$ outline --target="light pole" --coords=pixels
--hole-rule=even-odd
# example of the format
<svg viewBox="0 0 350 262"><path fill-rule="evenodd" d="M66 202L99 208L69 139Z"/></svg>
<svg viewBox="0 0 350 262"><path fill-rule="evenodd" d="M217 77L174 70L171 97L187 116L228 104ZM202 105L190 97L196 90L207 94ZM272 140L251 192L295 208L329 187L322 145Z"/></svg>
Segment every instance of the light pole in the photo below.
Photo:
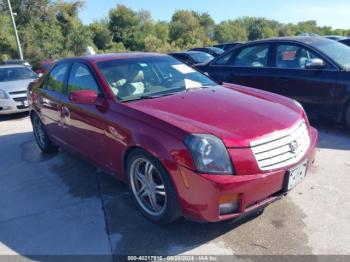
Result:
<svg viewBox="0 0 350 262"><path fill-rule="evenodd" d="M11 18L13 28L15 35L17 47L19 55L21 60L23 60L23 55L20 42L18 35L18 34L15 21L14 18L11 5L10 0L7 0L8 5Z"/></svg>

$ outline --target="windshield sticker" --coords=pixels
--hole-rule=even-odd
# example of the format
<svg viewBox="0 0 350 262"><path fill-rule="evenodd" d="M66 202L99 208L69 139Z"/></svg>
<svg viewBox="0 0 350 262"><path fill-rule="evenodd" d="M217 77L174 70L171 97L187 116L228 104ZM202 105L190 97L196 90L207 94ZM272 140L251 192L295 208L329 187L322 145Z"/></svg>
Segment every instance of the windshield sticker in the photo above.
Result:
<svg viewBox="0 0 350 262"><path fill-rule="evenodd" d="M198 82L188 79L184 79L185 84L185 88L187 89L198 88L202 87L202 84Z"/></svg>
<svg viewBox="0 0 350 262"><path fill-rule="evenodd" d="M195 71L194 69L184 64L178 64L176 65L172 65L173 68L180 72L184 74L194 73Z"/></svg>

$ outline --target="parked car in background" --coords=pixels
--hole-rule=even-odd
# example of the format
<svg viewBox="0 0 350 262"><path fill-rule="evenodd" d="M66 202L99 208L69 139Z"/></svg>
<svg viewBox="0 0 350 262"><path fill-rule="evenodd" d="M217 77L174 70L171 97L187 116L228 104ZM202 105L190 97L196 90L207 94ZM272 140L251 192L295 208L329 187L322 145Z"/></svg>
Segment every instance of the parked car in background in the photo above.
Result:
<svg viewBox="0 0 350 262"><path fill-rule="evenodd" d="M128 183L137 207L147 218L160 223L169 223L181 216L199 221L217 221L236 218L248 212L256 212L284 195L302 181L314 159L317 131L310 126L304 111L295 101L270 93L234 85L219 86L204 75L170 56L146 53L125 53L65 59L57 63L49 73L31 85L29 89L30 112L34 133L38 145L44 153L54 150L59 146L90 160L107 172Z"/></svg>
<svg viewBox="0 0 350 262"><path fill-rule="evenodd" d="M302 32L297 35L300 37L319 37L321 36L315 33L310 33Z"/></svg>
<svg viewBox="0 0 350 262"><path fill-rule="evenodd" d="M326 36L322 36L328 39L329 39L333 40L338 41L346 38L344 36L336 35L324 35Z"/></svg>
<svg viewBox="0 0 350 262"><path fill-rule="evenodd" d="M181 61L186 64L191 65L191 66L196 64L207 63L215 58L211 55L207 53L199 51L185 51L183 52L179 52L169 53L169 55Z"/></svg>
<svg viewBox="0 0 350 262"><path fill-rule="evenodd" d="M231 50L232 49L244 43L242 42L232 42L234 43L229 43L217 44L213 46L224 50L225 51Z"/></svg>
<svg viewBox="0 0 350 262"><path fill-rule="evenodd" d="M339 42L344 44L350 47L350 38L344 38L346 39L339 40Z"/></svg>
<svg viewBox="0 0 350 262"><path fill-rule="evenodd" d="M2 64L7 65L21 65L31 68L31 66L29 62L25 60L17 59L13 59L11 60L7 60L2 62Z"/></svg>
<svg viewBox="0 0 350 262"><path fill-rule="evenodd" d="M31 82L37 78L37 75L26 66L18 65L2 65L0 68L0 115L18 113L28 111L27 88L30 82Z"/></svg>
<svg viewBox="0 0 350 262"><path fill-rule="evenodd" d="M54 60L43 60L38 62L33 66L33 70L40 76L44 74L51 69L55 62Z"/></svg>
<svg viewBox="0 0 350 262"><path fill-rule="evenodd" d="M188 51L199 51L207 53L215 57L219 55L220 55L225 52L224 50L216 47L205 47L201 48L193 48Z"/></svg>
<svg viewBox="0 0 350 262"><path fill-rule="evenodd" d="M219 82L226 82L240 84L284 95L299 101L304 107L309 116L333 120L340 123L345 122L350 129L350 48L338 42L321 37L290 37L288 38L279 38L256 41L245 44L217 58L205 65L198 66L199 69L207 74L213 79Z"/></svg>

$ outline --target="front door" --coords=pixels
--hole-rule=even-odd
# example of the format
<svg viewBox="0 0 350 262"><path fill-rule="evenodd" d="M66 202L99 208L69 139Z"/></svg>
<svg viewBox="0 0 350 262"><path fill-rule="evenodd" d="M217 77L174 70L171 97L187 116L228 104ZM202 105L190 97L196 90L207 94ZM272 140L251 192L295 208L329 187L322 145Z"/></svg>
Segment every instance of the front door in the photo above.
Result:
<svg viewBox="0 0 350 262"><path fill-rule="evenodd" d="M61 122L61 109L63 98L64 88L65 82L67 75L69 64L65 63L57 64L53 69L48 75L44 82L42 87L38 91L38 107L41 112L41 117L44 124L48 132L53 139L61 143L65 144L64 128Z"/></svg>
<svg viewBox="0 0 350 262"><path fill-rule="evenodd" d="M67 90L62 107L62 114L64 118L64 125L67 127L69 136L69 141L72 148L77 151L85 157L90 159L100 165L105 166L106 164L104 148L105 142L105 117L106 107L99 104L100 101L105 101L102 93L92 72L88 66L82 63L73 63L68 80ZM99 96L97 100L96 104L78 104L74 103L69 100L69 93L78 90L91 90L96 91Z"/></svg>
<svg viewBox="0 0 350 262"><path fill-rule="evenodd" d="M292 98L300 102L304 107L308 114L320 116L329 116L334 115L333 108L334 99L337 83L338 71L329 63L323 59L317 54L306 47L295 44L284 43L280 43L275 46L274 66L270 72L274 82L273 92ZM323 69L306 69L305 67L306 61L315 58L321 58L326 64Z"/></svg>

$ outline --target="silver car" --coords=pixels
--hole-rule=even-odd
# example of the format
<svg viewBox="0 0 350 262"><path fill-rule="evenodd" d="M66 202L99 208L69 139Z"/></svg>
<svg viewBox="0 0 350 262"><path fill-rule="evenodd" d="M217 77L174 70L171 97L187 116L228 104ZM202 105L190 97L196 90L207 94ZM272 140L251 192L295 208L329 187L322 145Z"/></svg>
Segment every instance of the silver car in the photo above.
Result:
<svg viewBox="0 0 350 262"><path fill-rule="evenodd" d="M18 113L28 111L27 88L30 82L31 82L39 77L31 70L27 67L20 65L4 65L0 67L0 115Z"/></svg>

